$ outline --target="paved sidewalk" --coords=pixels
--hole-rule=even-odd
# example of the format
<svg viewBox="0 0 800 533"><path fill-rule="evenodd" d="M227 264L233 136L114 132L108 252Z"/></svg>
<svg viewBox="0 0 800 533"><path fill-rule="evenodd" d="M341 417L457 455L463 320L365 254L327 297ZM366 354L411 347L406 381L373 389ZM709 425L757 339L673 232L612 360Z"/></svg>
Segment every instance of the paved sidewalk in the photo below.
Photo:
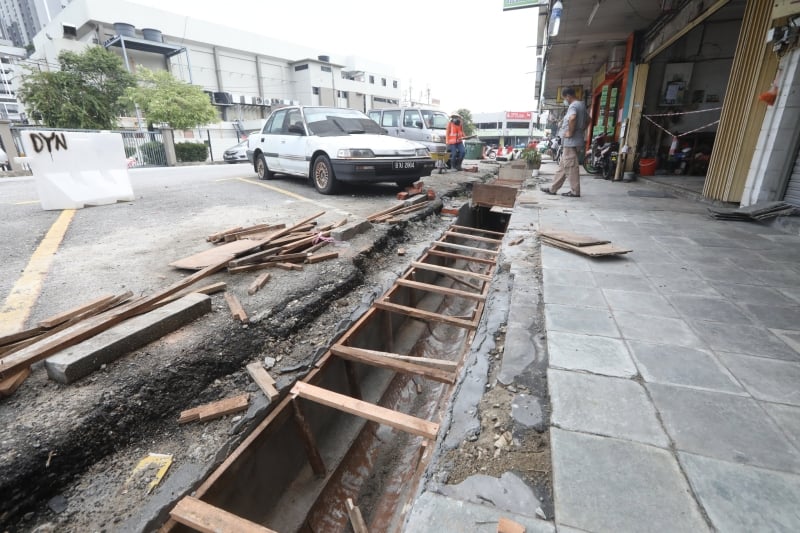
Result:
<svg viewBox="0 0 800 533"><path fill-rule="evenodd" d="M538 193L538 229L560 229L607 239L635 251L623 257L590 259L542 244L541 255L549 363L547 376L552 409L551 437L556 528L560 532L587 531L731 532L800 531L800 236L783 233L758 223L716 221L707 216L705 203L671 196L652 182L613 183L582 175L582 198L566 198ZM552 162L542 168L542 184L556 170Z"/></svg>

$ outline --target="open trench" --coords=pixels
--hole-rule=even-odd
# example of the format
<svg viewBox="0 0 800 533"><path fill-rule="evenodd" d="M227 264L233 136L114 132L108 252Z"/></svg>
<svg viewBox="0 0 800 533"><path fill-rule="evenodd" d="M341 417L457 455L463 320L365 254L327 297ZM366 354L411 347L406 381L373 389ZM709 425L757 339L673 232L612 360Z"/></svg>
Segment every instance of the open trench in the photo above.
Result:
<svg viewBox="0 0 800 533"><path fill-rule="evenodd" d="M349 531L351 519L345 501L355 502L371 531L400 531L408 504L412 499L436 443L439 421L454 391L460 369L482 315L509 215L492 213L488 208L463 207L457 221L415 261L382 297L318 359L310 373L300 380L237 449L192 493L174 506L161 531L191 531L206 520L231 530L260 525L272 531L326 532Z"/></svg>

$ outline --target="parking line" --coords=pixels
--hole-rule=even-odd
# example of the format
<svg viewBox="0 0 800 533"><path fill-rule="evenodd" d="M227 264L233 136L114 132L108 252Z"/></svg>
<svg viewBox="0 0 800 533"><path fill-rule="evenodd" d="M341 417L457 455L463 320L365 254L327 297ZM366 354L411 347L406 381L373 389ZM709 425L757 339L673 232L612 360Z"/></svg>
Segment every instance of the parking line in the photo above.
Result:
<svg viewBox="0 0 800 533"><path fill-rule="evenodd" d="M303 196L281 188L245 178L235 178L238 180L251 184L260 186L279 193L283 194L301 201L303 201L314 204L327 210L331 210L347 216L354 216L353 214L312 199Z"/></svg>
<svg viewBox="0 0 800 533"><path fill-rule="evenodd" d="M41 201L37 200L33 200L31 201L26 201L16 202L12 204L14 205L24 205L37 204Z"/></svg>
<svg viewBox="0 0 800 533"><path fill-rule="evenodd" d="M52 264L53 259L75 213L75 209L63 210L32 255L22 274L14 285L0 310L0 335L13 333L23 328L32 308L40 294L44 278Z"/></svg>

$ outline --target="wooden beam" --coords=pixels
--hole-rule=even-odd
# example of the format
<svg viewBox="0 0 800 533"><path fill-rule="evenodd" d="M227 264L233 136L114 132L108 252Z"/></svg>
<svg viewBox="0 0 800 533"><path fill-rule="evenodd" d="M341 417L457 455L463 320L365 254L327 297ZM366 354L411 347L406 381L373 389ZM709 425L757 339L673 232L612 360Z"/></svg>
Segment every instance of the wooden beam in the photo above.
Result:
<svg viewBox="0 0 800 533"><path fill-rule="evenodd" d="M367 364L373 366L392 370L399 372L422 376L439 382L451 384L455 383L455 374L453 373L391 358L386 358L371 351L338 344L331 347L331 352L340 357L348 360Z"/></svg>
<svg viewBox="0 0 800 533"><path fill-rule="evenodd" d="M11 375L0 382L0 397L7 397L13 394L29 376L31 372L30 368L27 367Z"/></svg>
<svg viewBox="0 0 800 533"><path fill-rule="evenodd" d="M245 228L238 226L207 236L205 241L212 242L216 242L223 239L226 234L233 233Z"/></svg>
<svg viewBox="0 0 800 533"><path fill-rule="evenodd" d="M465 280L460 279L453 275L445 273L441 274L457 283L461 284L474 290L480 292L484 291L482 287L474 284Z"/></svg>
<svg viewBox="0 0 800 533"><path fill-rule="evenodd" d="M36 327L27 329L16 332L16 333L0 336L0 347L9 345L35 337L44 332L44 328L38 326Z"/></svg>
<svg viewBox="0 0 800 533"><path fill-rule="evenodd" d="M491 276L486 275L454 268L440 266L427 263L417 262L416 261L411 263L412 267L417 269L433 271L435 272L467 277L477 279L484 281L491 281Z"/></svg>
<svg viewBox="0 0 800 533"><path fill-rule="evenodd" d="M310 464L315 475L320 478L324 478L326 474L326 467L318 448L315 438L296 398L292 398L291 402L293 409L297 428L304 443Z"/></svg>
<svg viewBox="0 0 800 533"><path fill-rule="evenodd" d="M295 271L299 271L303 270L303 266L298 264L294 264L285 262L277 262L273 265L284 270Z"/></svg>
<svg viewBox="0 0 800 533"><path fill-rule="evenodd" d="M270 273L263 273L252 283L248 289L248 294L251 295L255 294L257 291L264 287L269 280L271 275Z"/></svg>
<svg viewBox="0 0 800 533"><path fill-rule="evenodd" d="M378 423L387 425L396 429L426 438L435 439L439 428L438 424L366 402L303 382L297 382L291 391L293 395L367 419Z"/></svg>
<svg viewBox="0 0 800 533"><path fill-rule="evenodd" d="M468 256L462 254L458 254L436 250L428 250L427 253L435 256L448 258L456 260L461 260L478 263L485 264L496 264L496 259L492 259L480 258Z"/></svg>
<svg viewBox="0 0 800 533"><path fill-rule="evenodd" d="M184 496L170 512L171 518L180 523L202 533L278 533L272 530L190 496Z"/></svg>
<svg viewBox="0 0 800 533"><path fill-rule="evenodd" d="M419 365L425 365L433 368L437 368L449 372L455 372L458 366L456 362L446 360L442 360L423 357L403 355L392 353L361 348L356 349L367 352L383 358L409 362ZM338 347L353 348L341 344L337 344L333 346Z"/></svg>
<svg viewBox="0 0 800 533"><path fill-rule="evenodd" d="M226 243L234 240L238 240L239 238L257 233L263 233L269 231L277 231L285 228L285 224L281 223L282 224L262 224L256 225L234 232L226 233L223 238Z"/></svg>
<svg viewBox="0 0 800 533"><path fill-rule="evenodd" d="M477 253L484 253L492 255L498 255L499 251L457 244L444 241L434 241L431 246L436 247L440 247L453 249Z"/></svg>
<svg viewBox="0 0 800 533"><path fill-rule="evenodd" d="M453 237L482 242L497 244L501 243L503 241L500 239L496 239L484 237L451 231L446 231L444 234L445 237Z"/></svg>
<svg viewBox="0 0 800 533"><path fill-rule="evenodd" d="M261 263L253 263L235 267L227 267L227 273L232 274L246 272L250 272L274 267L274 263L270 262L263 262Z"/></svg>
<svg viewBox="0 0 800 533"><path fill-rule="evenodd" d="M338 258L338 252L329 252L326 253L308 256L306 260L307 263L312 264L324 261L330 259Z"/></svg>
<svg viewBox="0 0 800 533"><path fill-rule="evenodd" d="M351 498L346 498L346 507L350 520L353 531L353 533L369 533L368 529L358 506L355 506Z"/></svg>
<svg viewBox="0 0 800 533"><path fill-rule="evenodd" d="M141 313L154 303L173 294L222 269L227 265L227 259L197 272L164 289L149 296L135 300L116 309L80 322L56 335L35 343L0 359L0 380L21 369L46 358L55 353L104 331L126 319Z"/></svg>
<svg viewBox="0 0 800 533"><path fill-rule="evenodd" d="M274 387L275 382L260 362L255 362L247 365L246 368L251 377L264 393L270 401L274 401L279 395L279 391Z"/></svg>
<svg viewBox="0 0 800 533"><path fill-rule="evenodd" d="M456 289L400 278L395 282L397 285L445 295L468 299L478 301L485 301L486 297L482 294L473 293Z"/></svg>
<svg viewBox="0 0 800 533"><path fill-rule="evenodd" d="M386 215L403 208L405 204L401 203L396 205L378 212L372 214L367 216L367 221L372 221L376 218Z"/></svg>
<svg viewBox="0 0 800 533"><path fill-rule="evenodd" d="M243 323L247 323L249 319L246 312L239 301L237 297L232 293L226 291L224 294L224 297L231 311L233 317Z"/></svg>
<svg viewBox="0 0 800 533"><path fill-rule="evenodd" d="M112 294L107 294L68 310L41 321L37 324L43 328L51 328L68 320L76 316L100 307L112 301L116 296Z"/></svg>
<svg viewBox="0 0 800 533"><path fill-rule="evenodd" d="M178 424L182 424L193 421L207 421L211 420L247 409L249 402L249 393L227 398L182 411L179 416Z"/></svg>
<svg viewBox="0 0 800 533"><path fill-rule="evenodd" d="M280 250L280 247L275 247L257 252L231 260L228 264L228 268L234 268L253 263L260 262L265 258L277 255Z"/></svg>
<svg viewBox="0 0 800 533"><path fill-rule="evenodd" d="M472 330L476 329L476 325L471 321L431 312L386 301L376 301L373 305L377 308L386 311L402 314L425 321L443 323Z"/></svg>
<svg viewBox="0 0 800 533"><path fill-rule="evenodd" d="M449 227L458 230L464 230L476 232L488 235L495 235L501 237L505 235L503 232L498 232L479 228L469 227L458 225L452 225Z"/></svg>

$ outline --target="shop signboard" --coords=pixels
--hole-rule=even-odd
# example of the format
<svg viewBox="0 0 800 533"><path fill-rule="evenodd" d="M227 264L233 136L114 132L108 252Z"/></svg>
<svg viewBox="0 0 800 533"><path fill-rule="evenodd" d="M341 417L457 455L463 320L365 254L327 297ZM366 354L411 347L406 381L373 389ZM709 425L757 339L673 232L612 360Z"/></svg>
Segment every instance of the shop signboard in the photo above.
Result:
<svg viewBox="0 0 800 533"><path fill-rule="evenodd" d="M503 0L503 11L515 10L517 9L538 7L547 8L549 7L549 2L546 0Z"/></svg>

